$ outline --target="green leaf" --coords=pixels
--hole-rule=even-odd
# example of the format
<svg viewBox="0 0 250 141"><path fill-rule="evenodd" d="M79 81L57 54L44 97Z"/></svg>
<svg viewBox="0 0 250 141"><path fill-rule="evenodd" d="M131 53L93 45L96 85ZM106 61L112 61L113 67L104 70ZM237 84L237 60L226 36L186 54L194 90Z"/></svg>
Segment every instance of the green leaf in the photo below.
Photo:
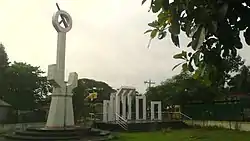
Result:
<svg viewBox="0 0 250 141"><path fill-rule="evenodd" d="M156 29L154 29L151 33L150 37L153 39L153 37L154 39L157 34L158 30Z"/></svg>
<svg viewBox="0 0 250 141"><path fill-rule="evenodd" d="M166 12L160 12L162 13L158 14L157 18L158 16L158 22L160 26L164 25L166 22L168 18L167 19L168 16Z"/></svg>
<svg viewBox="0 0 250 141"><path fill-rule="evenodd" d="M192 41L192 49L195 50L199 50L199 49L203 43L203 42L205 39L205 28L202 26L200 26L198 30L195 34Z"/></svg>
<svg viewBox="0 0 250 141"><path fill-rule="evenodd" d="M184 71L188 71L188 67L187 63L186 63L182 65L182 70Z"/></svg>
<svg viewBox="0 0 250 141"><path fill-rule="evenodd" d="M174 35L179 35L180 33L180 26L178 22L176 23L171 24L171 26L169 28L169 32Z"/></svg>
<svg viewBox="0 0 250 141"><path fill-rule="evenodd" d="M179 37L172 34L171 35L172 42L176 45L174 46L180 47L179 41Z"/></svg>
<svg viewBox="0 0 250 141"><path fill-rule="evenodd" d="M176 68L182 64L184 63L182 62L180 63L179 63L172 68L172 71Z"/></svg>
<svg viewBox="0 0 250 141"><path fill-rule="evenodd" d="M187 52L186 51L182 51L182 52L173 56L174 59L187 59Z"/></svg>
<svg viewBox="0 0 250 141"><path fill-rule="evenodd" d="M171 34L178 35L180 34L180 24L178 18L179 20L179 16L175 10L176 9L172 9L171 16L171 20L172 18L171 22L171 26L169 27L169 31Z"/></svg>
<svg viewBox="0 0 250 141"><path fill-rule="evenodd" d="M152 30L151 29L146 31L145 30L144 34L151 32Z"/></svg>
<svg viewBox="0 0 250 141"><path fill-rule="evenodd" d="M147 0L143 0L141 5L143 5L146 1Z"/></svg>
<svg viewBox="0 0 250 141"><path fill-rule="evenodd" d="M200 59L199 61L200 56L200 52L197 52L193 54L193 58L195 66L199 66L199 63Z"/></svg>
<svg viewBox="0 0 250 141"><path fill-rule="evenodd" d="M163 9L167 11L169 8L169 0L163 0Z"/></svg>
<svg viewBox="0 0 250 141"><path fill-rule="evenodd" d="M159 12L162 7L162 0L153 0L155 1L151 4L152 8L152 12L155 13Z"/></svg>
<svg viewBox="0 0 250 141"><path fill-rule="evenodd" d="M198 68L193 75L194 80L195 79L199 79L197 78L199 77L201 72L200 71Z"/></svg>
<svg viewBox="0 0 250 141"><path fill-rule="evenodd" d="M188 65L188 70L191 72L195 71L194 70L194 69L191 63L193 62L190 61Z"/></svg>
<svg viewBox="0 0 250 141"><path fill-rule="evenodd" d="M148 26L155 28L159 26L158 21L152 21L154 22L148 23Z"/></svg>

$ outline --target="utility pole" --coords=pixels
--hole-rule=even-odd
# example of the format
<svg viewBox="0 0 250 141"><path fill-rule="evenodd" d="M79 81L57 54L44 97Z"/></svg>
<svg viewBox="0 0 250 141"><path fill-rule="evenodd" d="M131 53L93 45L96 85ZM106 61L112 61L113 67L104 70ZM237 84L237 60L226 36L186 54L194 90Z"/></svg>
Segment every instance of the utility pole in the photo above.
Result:
<svg viewBox="0 0 250 141"><path fill-rule="evenodd" d="M152 84L155 84L155 82L153 82L150 78L148 81L144 81L144 84L148 84L148 88L150 88Z"/></svg>

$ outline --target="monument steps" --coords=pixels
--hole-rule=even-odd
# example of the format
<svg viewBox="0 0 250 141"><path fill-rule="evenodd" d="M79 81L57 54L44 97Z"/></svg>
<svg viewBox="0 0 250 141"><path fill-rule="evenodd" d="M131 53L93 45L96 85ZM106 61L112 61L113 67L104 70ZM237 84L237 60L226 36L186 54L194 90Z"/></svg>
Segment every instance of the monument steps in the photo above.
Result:
<svg viewBox="0 0 250 141"><path fill-rule="evenodd" d="M72 136L66 137L60 136L54 137L38 136L30 136L16 135L16 134L11 136L7 136L7 139L16 140L26 140L26 141L30 140L33 141L31 140L36 141L50 141L54 140L52 141L59 140L80 140L80 136Z"/></svg>
<svg viewBox="0 0 250 141"><path fill-rule="evenodd" d="M9 134L5 135L5 138L9 140L27 140L42 141L46 141L65 140L70 140L68 141L77 140L84 140L88 138L89 139L95 139L95 141L107 140L111 134L111 132L97 129L89 128L73 128L62 130L60 129L56 130L52 130L40 128L27 128L26 130L22 131L17 131L11 134Z"/></svg>
<svg viewBox="0 0 250 141"><path fill-rule="evenodd" d="M63 134L59 132L48 132L47 131L46 136L51 137L55 137L59 135L64 137L77 136L80 134L76 132L64 132ZM16 131L15 133L16 135L25 136L40 136L45 134L42 132L28 131Z"/></svg>

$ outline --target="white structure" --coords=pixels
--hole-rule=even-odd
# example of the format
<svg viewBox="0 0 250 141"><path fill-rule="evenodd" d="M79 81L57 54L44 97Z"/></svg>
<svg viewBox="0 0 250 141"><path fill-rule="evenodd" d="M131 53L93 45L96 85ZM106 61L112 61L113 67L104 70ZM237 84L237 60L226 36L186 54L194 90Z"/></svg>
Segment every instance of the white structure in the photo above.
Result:
<svg viewBox="0 0 250 141"><path fill-rule="evenodd" d="M116 93L111 93L110 96L109 105L108 109L109 107L108 117L108 121L114 121L115 120L115 116L116 106L115 107L116 101Z"/></svg>
<svg viewBox="0 0 250 141"><path fill-rule="evenodd" d="M132 114L132 96L135 95L135 88L133 87L127 87L123 86L115 93L110 94L110 100L104 100L103 103L103 122L113 121L117 120L121 117L126 120L131 120ZM135 96L135 102L136 120L147 120L147 118L146 95L138 95L140 96ZM162 108L161 101L151 101L151 120L162 120ZM142 118L141 118L139 110L141 105L139 104L141 99L142 101ZM155 111L155 106L159 107L158 108L158 111ZM155 112L157 112L157 119L155 116Z"/></svg>
<svg viewBox="0 0 250 141"><path fill-rule="evenodd" d="M115 121L117 117L116 114L124 118L125 119L131 119L132 111L132 106L131 108L132 101L131 103L132 98L131 98L135 93L135 88L133 87L129 87L123 86L115 93L110 94L110 100L108 101L104 100L103 103L103 120L104 122L111 121ZM120 110L121 109L123 110Z"/></svg>
<svg viewBox="0 0 250 141"><path fill-rule="evenodd" d="M162 108L161 101L151 101L151 120L162 120ZM157 112L158 114L156 119L155 117L155 108L154 110L155 106L158 106L158 110Z"/></svg>
<svg viewBox="0 0 250 141"><path fill-rule="evenodd" d="M109 106L110 102L109 100L104 100L103 103L103 122L107 122L108 120L109 115L110 111L110 107L109 109L110 105Z"/></svg>
<svg viewBox="0 0 250 141"><path fill-rule="evenodd" d="M118 91L116 94L115 99L115 114L113 115L118 114L120 116L121 116L125 119L127 119L127 115L130 115L131 118L132 112L131 113L132 110L131 111L132 106L130 101L128 106L127 100L127 96L135 93L135 88L133 87L122 86ZM129 113L127 113L127 111L126 107L128 107L128 112L131 112ZM119 106L121 106L120 102L122 103L122 107ZM122 108L122 111L119 110ZM116 115L115 117L117 118ZM130 99L131 101L131 98Z"/></svg>
<svg viewBox="0 0 250 141"><path fill-rule="evenodd" d="M54 27L58 33L57 48L57 53L56 64L50 65L49 64L48 71L48 80L52 83L53 87L53 90L51 103L46 125L47 128L62 128L74 126L74 118L72 100L72 89L73 89L78 86L77 85L78 77L77 73L74 72L69 74L69 76L68 83L65 82L65 56L66 34L72 27L72 21L71 17L66 11L60 10L53 15L52 22ZM59 16L62 20L63 21L58 22Z"/></svg>
<svg viewBox="0 0 250 141"><path fill-rule="evenodd" d="M139 104L139 100L142 100L143 104L142 102L142 112L143 116L142 114L142 120L146 120L146 96L144 95L140 95L142 96L136 96L136 120L140 120L140 117L139 112L140 114L139 109L140 105Z"/></svg>

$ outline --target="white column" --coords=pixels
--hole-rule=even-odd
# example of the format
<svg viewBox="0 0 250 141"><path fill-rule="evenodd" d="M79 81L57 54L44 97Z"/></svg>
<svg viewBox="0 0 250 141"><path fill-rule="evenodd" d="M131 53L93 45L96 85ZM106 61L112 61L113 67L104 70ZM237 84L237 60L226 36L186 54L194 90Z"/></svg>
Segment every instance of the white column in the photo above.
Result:
<svg viewBox="0 0 250 141"><path fill-rule="evenodd" d="M136 114L136 120L139 120L139 98L140 97L136 96L136 102L135 100L136 104L136 112L135 110Z"/></svg>
<svg viewBox="0 0 250 141"><path fill-rule="evenodd" d="M115 111L114 115L116 120L117 120L116 115L116 114L120 115L120 95L116 94L115 101L116 99L115 103L116 101L115 107Z"/></svg>
<svg viewBox="0 0 250 141"><path fill-rule="evenodd" d="M127 90L124 90L124 91L121 96L122 102L122 116L125 120L126 118L126 103L127 105L126 99L127 95L126 94Z"/></svg>
<svg viewBox="0 0 250 141"><path fill-rule="evenodd" d="M154 103L155 102L151 101L151 120L154 120L155 115L154 114Z"/></svg>
<svg viewBox="0 0 250 141"><path fill-rule="evenodd" d="M146 108L146 97L147 96L143 95L143 120L146 120L146 113L147 115L146 111L147 113Z"/></svg>
<svg viewBox="0 0 250 141"><path fill-rule="evenodd" d="M143 102L142 105L142 112L143 116L142 114L143 118L141 119L146 120L146 96L144 95L140 96L136 96L136 120L139 120L140 119L139 114L139 110L140 104L139 106L139 101L141 98Z"/></svg>
<svg viewBox="0 0 250 141"><path fill-rule="evenodd" d="M133 95L135 91L134 90L130 90L130 91L127 96L128 102L128 112L127 119L130 120L131 120L132 112L132 95Z"/></svg>
<svg viewBox="0 0 250 141"><path fill-rule="evenodd" d="M109 114L108 118L109 116L108 121L114 121L115 119L115 105L116 107L115 103L116 105L115 93L111 93L110 96L110 101L109 106L110 104L109 109Z"/></svg>
<svg viewBox="0 0 250 141"><path fill-rule="evenodd" d="M162 120L162 105L160 101L158 104L158 120Z"/></svg>
<svg viewBox="0 0 250 141"><path fill-rule="evenodd" d="M66 109L65 113L66 117L65 122L66 126L73 126L74 124L74 118L73 107L72 98L73 94L72 90L77 87L78 79L78 74L74 72L72 73L70 73L69 76L67 87L67 96L65 98L65 102L66 106L65 104Z"/></svg>
<svg viewBox="0 0 250 141"><path fill-rule="evenodd" d="M110 94L109 107L108 120L108 121L112 121L112 117L113 107L113 102L112 98L113 100L113 96L114 95Z"/></svg>
<svg viewBox="0 0 250 141"><path fill-rule="evenodd" d="M109 109L108 111L109 107L109 100L103 100L103 122L107 122L108 121L108 117Z"/></svg>

